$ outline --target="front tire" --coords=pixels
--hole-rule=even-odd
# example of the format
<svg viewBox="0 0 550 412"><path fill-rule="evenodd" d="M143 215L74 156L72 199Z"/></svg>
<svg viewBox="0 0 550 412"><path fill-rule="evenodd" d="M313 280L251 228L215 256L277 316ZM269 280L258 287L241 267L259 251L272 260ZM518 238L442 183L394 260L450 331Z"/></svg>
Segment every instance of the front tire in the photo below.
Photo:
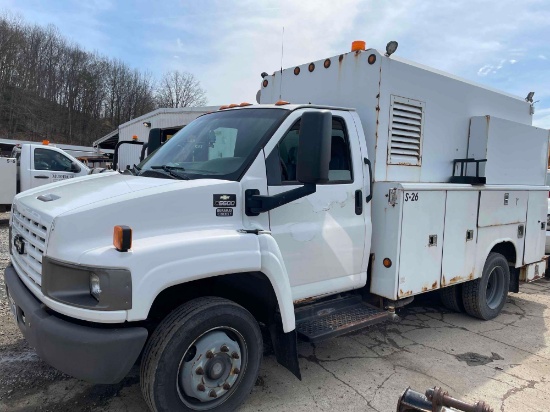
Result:
<svg viewBox="0 0 550 412"><path fill-rule="evenodd" d="M157 412L172 411L232 411L242 403L251 391L257 378L262 357L263 347L262 337L257 321L248 311L231 301L215 297L206 297L192 300L173 311L157 328L146 346L140 371L142 393L150 409Z"/></svg>
<svg viewBox="0 0 550 412"><path fill-rule="evenodd" d="M467 313L472 316L485 320L493 319L499 315L506 301L509 289L510 277L510 273L508 263L505 257L497 253L490 253L486 260L481 278L463 284L463 290L462 294L464 307Z"/></svg>

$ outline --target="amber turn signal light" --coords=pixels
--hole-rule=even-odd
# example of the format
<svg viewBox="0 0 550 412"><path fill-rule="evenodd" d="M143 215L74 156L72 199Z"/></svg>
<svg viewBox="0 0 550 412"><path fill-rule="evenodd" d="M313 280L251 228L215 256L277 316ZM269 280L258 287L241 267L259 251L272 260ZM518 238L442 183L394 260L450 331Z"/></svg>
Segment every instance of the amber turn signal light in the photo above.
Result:
<svg viewBox="0 0 550 412"><path fill-rule="evenodd" d="M390 268L392 266L392 262L391 259L387 258L384 258L383 260L383 264L386 268Z"/></svg>
<svg viewBox="0 0 550 412"><path fill-rule="evenodd" d="M119 225L114 227L113 238L113 244L119 252L127 252L132 246L132 230L129 226Z"/></svg>

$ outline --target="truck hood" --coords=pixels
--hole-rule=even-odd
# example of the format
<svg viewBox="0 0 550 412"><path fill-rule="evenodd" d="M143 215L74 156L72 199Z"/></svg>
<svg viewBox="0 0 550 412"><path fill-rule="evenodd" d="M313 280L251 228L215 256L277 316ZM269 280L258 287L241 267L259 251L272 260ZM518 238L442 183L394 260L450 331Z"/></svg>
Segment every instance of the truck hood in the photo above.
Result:
<svg viewBox="0 0 550 412"><path fill-rule="evenodd" d="M66 212L99 202L124 196L130 193L157 188L164 186L181 182L173 179L166 179L138 177L116 173L106 173L86 176L46 185L20 193L15 199L18 207L26 207L41 215L45 220L50 220Z"/></svg>
<svg viewBox="0 0 550 412"><path fill-rule="evenodd" d="M239 182L214 179L178 180L135 176L110 173L105 175L92 175L43 186L35 190L24 192L16 197L15 204L18 210L31 219L48 227L47 244L47 255L65 261L78 262L87 251L105 248L107 252L112 249L113 228L117 225L127 225L133 229L134 252L139 251L138 244L172 234L197 233L220 229L234 231L242 228L243 204L241 186Z"/></svg>

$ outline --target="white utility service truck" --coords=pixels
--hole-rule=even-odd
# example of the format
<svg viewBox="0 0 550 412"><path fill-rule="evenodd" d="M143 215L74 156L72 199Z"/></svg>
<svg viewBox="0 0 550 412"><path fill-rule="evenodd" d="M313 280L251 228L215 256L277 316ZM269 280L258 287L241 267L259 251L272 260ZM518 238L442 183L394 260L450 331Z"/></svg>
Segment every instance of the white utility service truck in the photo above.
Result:
<svg viewBox="0 0 550 412"><path fill-rule="evenodd" d="M90 174L90 169L72 156L61 149L49 144L50 143L44 140L43 144L25 144L14 147L10 157L0 157L0 207L0 211L9 209L16 194L23 191L50 183Z"/></svg>
<svg viewBox="0 0 550 412"><path fill-rule="evenodd" d="M193 121L137 166L122 173L90 176L31 190L15 197L11 221L11 265L4 271L7 290L17 325L42 359L67 374L96 383L120 382L140 356L142 392L153 411L226 411L235 409L246 397L256 381L263 350L263 336L269 336L277 360L300 379L296 339L316 342L395 317L396 309L412 301L415 295L440 289L446 306L484 320L498 316L510 291L517 292L521 281L534 280L545 272L546 170L549 131L531 127L531 103L389 55L356 45L351 52L263 76L258 106L245 103L226 106Z"/></svg>

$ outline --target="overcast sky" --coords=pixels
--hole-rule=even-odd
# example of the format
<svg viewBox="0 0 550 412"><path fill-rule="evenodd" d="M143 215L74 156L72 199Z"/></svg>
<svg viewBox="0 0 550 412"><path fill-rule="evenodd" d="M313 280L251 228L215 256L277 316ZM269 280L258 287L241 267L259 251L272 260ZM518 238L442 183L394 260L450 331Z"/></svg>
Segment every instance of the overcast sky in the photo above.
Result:
<svg viewBox="0 0 550 412"><path fill-rule="evenodd" d="M91 51L122 59L133 67L149 71L157 78L166 70L177 69L192 72L207 91L208 103L214 105L245 101L254 102L263 71L271 73L280 67L282 31L284 25L284 68L347 52L352 40L361 39L367 41L367 47L384 49L388 40L397 40L399 44L398 55L522 97L535 90L536 110L534 124L550 129L550 0L437 1L425 0L393 1L365 0L297 0L293 1L241 0L159 1L71 0L0 0L0 11L18 14L30 23L56 25L65 36Z"/></svg>

